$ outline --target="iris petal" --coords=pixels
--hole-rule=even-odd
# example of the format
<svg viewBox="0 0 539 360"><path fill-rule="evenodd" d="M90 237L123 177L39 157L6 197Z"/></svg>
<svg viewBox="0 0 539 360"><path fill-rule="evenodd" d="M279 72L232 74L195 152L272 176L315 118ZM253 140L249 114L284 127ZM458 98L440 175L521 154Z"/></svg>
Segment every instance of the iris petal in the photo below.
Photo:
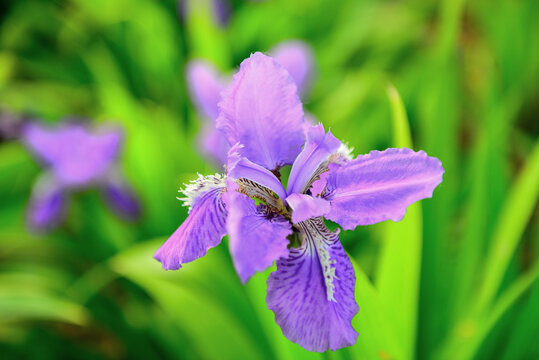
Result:
<svg viewBox="0 0 539 360"><path fill-rule="evenodd" d="M221 76L218 70L211 64L203 60L191 60L186 67L186 79L191 98L196 106L198 111L210 120L213 124L219 113L218 106L220 94L224 89L226 85L226 81Z"/></svg>
<svg viewBox="0 0 539 360"><path fill-rule="evenodd" d="M48 230L56 226L63 217L65 210L65 195L63 189L48 173L39 178L34 187L27 210L27 217L30 227L35 230L40 231Z"/></svg>
<svg viewBox="0 0 539 360"><path fill-rule="evenodd" d="M224 183L221 178L213 177L201 178L185 190L187 204L191 206L188 217L182 224L156 252L154 258L161 262L164 270L175 270L181 268L181 264L189 262L205 255L209 249L218 245L226 232L226 222L227 210L222 197L225 187Z"/></svg>
<svg viewBox="0 0 539 360"><path fill-rule="evenodd" d="M239 72L235 75L232 83L223 93L219 104L220 112L217 122L217 128L225 134L231 146L239 142L243 145L239 154L255 163L264 167L269 170L273 170L285 165L291 164L299 153L304 142L302 105L298 98L296 85L286 70L273 59L258 52L242 62Z"/></svg>
<svg viewBox="0 0 539 360"><path fill-rule="evenodd" d="M355 159L345 163L341 166L331 164L326 187L324 197L331 201L331 210L325 217L338 223L345 229L352 229L359 225L368 225L387 220L400 221L404 215L408 206L419 200L431 197L434 190L442 180L443 169L440 160L427 156L423 151L415 152L409 149L402 149L388 149L384 151L373 151L366 155L359 156Z"/></svg>
<svg viewBox="0 0 539 360"><path fill-rule="evenodd" d="M286 192L281 183L274 174L265 168L252 162L247 159L240 156L239 154L243 146L237 143L230 151L228 158L228 177L234 179L241 179L243 178L248 179L273 191L283 200L286 196Z"/></svg>
<svg viewBox="0 0 539 360"><path fill-rule="evenodd" d="M322 123L312 127L308 130L306 143L303 150L295 160L291 170L287 186L287 194L300 193L305 193L312 184L312 183L321 173L327 169L327 162L330 156L338 150L341 145L340 141L332 135L329 130L326 135Z"/></svg>
<svg viewBox="0 0 539 360"><path fill-rule="evenodd" d="M140 206L137 197L131 188L122 180L116 177L110 179L104 186L102 190L102 195L111 208L119 215L124 218L130 220L136 219L140 214Z"/></svg>
<svg viewBox="0 0 539 360"><path fill-rule="evenodd" d="M35 124L28 124L23 130L23 141L38 157L50 165L57 180L67 186L80 186L104 176L115 159L118 152L122 134L117 130L101 128L99 133L92 134L82 124L66 123L56 128L48 128Z"/></svg>
<svg viewBox="0 0 539 360"><path fill-rule="evenodd" d="M314 217L319 217L324 215L330 211L330 202L324 199L320 198L313 197L309 195L301 194L292 194L286 198L286 201L292 210L292 220L294 224L301 222Z"/></svg>
<svg viewBox="0 0 539 360"><path fill-rule="evenodd" d="M356 343L357 334L351 325L351 321L359 309L354 299L355 276L353 267L339 241L337 233L330 232L325 226L321 218L309 220L299 224L303 238L303 244L298 248L292 248L288 257L277 261L277 270L268 279L267 305L275 314L275 319L286 337L309 351L323 352L329 349L334 350Z"/></svg>
<svg viewBox="0 0 539 360"><path fill-rule="evenodd" d="M223 134L215 128L214 122L210 123L208 121L202 125L202 131L198 138L199 146L201 150L206 156L214 161L215 165L221 167L226 164L227 158L227 154L230 148L229 144Z"/></svg>
<svg viewBox="0 0 539 360"><path fill-rule="evenodd" d="M269 54L274 57L276 61L286 69L294 80L298 88L299 95L304 95L312 80L314 64L314 57L311 48L304 42L297 40L291 40L293 41L282 42L270 50L269 49Z"/></svg>
<svg viewBox="0 0 539 360"><path fill-rule="evenodd" d="M245 195L229 189L227 196L227 204L229 211L227 226L230 242L230 250L236 270L240 278L244 284L256 271L262 271L273 264L275 260L288 255L288 237L292 232L291 226L285 218L280 215L271 212L266 205L255 205L254 201Z"/></svg>

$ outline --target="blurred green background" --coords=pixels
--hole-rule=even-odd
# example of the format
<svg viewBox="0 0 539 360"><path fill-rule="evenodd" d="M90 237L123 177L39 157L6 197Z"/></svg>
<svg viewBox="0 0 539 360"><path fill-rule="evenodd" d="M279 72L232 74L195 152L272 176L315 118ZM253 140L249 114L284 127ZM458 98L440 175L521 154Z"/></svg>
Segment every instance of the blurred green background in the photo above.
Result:
<svg viewBox="0 0 539 360"><path fill-rule="evenodd" d="M127 132L121 166L143 202L143 215L139 223L124 223L111 213L95 191L81 192L72 199L67 223L49 234L36 236L25 229L24 210L40 167L16 138L0 141L0 359L135 359L142 358L205 359L539 359L539 246L537 202L539 187L539 20L539 3L535 0L412 0L408 1L348 0L271 0L264 2L231 1L232 13L228 26L217 26L208 0L193 1L181 21L175 0L10 0L0 4L0 122L9 116L29 117L52 123L71 115L120 124ZM264 301L267 271L243 286L235 275L226 245L210 250L207 256L175 272L164 272L151 255L186 217L186 210L175 198L180 185L200 174L217 171L197 151L195 136L201 123L188 97L183 69L188 59L205 58L229 74L253 51L264 51L286 39L302 39L314 48L317 73L304 106L338 137L355 148L355 155L392 146L412 146L442 160L446 173L433 198L411 207L402 223L387 222L341 233L341 238L357 269L356 297L361 310L352 323L360 335L356 346L322 354L308 353L283 337Z"/></svg>

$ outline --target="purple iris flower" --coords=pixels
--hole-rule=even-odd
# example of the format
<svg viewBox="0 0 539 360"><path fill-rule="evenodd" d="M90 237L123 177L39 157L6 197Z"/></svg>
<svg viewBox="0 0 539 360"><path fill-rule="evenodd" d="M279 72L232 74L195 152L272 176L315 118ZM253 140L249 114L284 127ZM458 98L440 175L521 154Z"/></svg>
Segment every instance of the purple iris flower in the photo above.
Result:
<svg viewBox="0 0 539 360"><path fill-rule="evenodd" d="M225 89L230 82L229 78L223 75L211 64L203 60L194 60L187 65L186 72L187 81L191 96L198 112L204 121L199 139L199 146L207 157L220 166L226 164L229 147L228 143L221 132L217 131L215 122L219 114L218 104L221 92ZM279 44L269 51L276 61L285 68L292 77L301 95L305 95L309 89L313 73L314 62L311 48L303 42L298 40L292 40Z"/></svg>
<svg viewBox="0 0 539 360"><path fill-rule="evenodd" d="M33 123L26 124L22 130L22 140L26 147L33 152L36 157L44 163L47 169L38 179L34 187L27 211L29 225L36 230L45 230L53 228L61 221L65 214L67 202L67 195L72 191L85 189L94 186L99 187L106 202L121 216L127 219L135 219L139 213L139 206L133 192L120 175L116 162L123 136L119 130L102 127L95 132L91 132L82 123L67 122L54 128L49 128Z"/></svg>
<svg viewBox="0 0 539 360"><path fill-rule="evenodd" d="M255 272L264 270L276 262L276 270L268 277L266 301L285 337L310 351L335 350L355 343L357 335L350 322L359 310L354 298L355 276L353 267L338 238L339 231L331 231L325 226L324 218L334 221L346 230L387 220L399 221L413 202L432 196L433 190L442 180L443 169L440 160L409 149L387 149L352 158L348 149L330 132L326 133L321 123L305 131L304 115L295 82L285 68L272 58L257 52L243 62L239 71L221 96L217 127L224 135L231 147L228 153L226 175L201 176L183 189L185 203L190 209L187 219L162 246L155 255L165 269L178 269L184 264L205 255L209 249L219 244L225 234L229 234L229 247L237 274L244 284ZM292 165L286 187L280 181L280 168Z"/></svg>

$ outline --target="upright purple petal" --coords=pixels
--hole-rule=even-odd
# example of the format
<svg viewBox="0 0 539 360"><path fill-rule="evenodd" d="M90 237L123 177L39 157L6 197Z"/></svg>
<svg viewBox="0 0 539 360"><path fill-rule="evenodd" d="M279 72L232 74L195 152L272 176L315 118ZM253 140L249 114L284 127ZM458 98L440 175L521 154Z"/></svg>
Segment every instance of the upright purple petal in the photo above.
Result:
<svg viewBox="0 0 539 360"><path fill-rule="evenodd" d="M232 83L223 93L219 104L220 112L217 122L217 128L225 134L230 145L240 143L244 146L240 151L241 155L249 160L270 170L286 165L291 164L299 153L304 142L302 105L298 98L296 85L286 70L273 59L258 52L242 62L239 72L235 75Z"/></svg>
<svg viewBox="0 0 539 360"><path fill-rule="evenodd" d="M122 180L118 178L112 178L103 185L102 195L110 207L120 216L128 220L134 220L140 216L140 205L138 199L132 189Z"/></svg>
<svg viewBox="0 0 539 360"><path fill-rule="evenodd" d="M311 83L314 70L314 58L312 50L305 42L298 40L284 42L279 44L269 51L269 54L274 57L276 61L280 64L287 70L294 80L298 88L298 91L301 96L305 95Z"/></svg>
<svg viewBox="0 0 539 360"><path fill-rule="evenodd" d="M209 119L213 123L218 116L219 112L218 107L221 92L226 88L226 82L217 69L209 63L203 60L193 60L188 63L186 67L186 79L191 98L200 113Z"/></svg>
<svg viewBox="0 0 539 360"><path fill-rule="evenodd" d="M277 269L268 279L267 306L274 312L276 321L287 338L310 351L322 352L329 349L334 350L355 344L357 334L351 325L352 319L359 310L354 297L355 275L353 267L340 243L337 234L329 231L325 226L322 218L308 220L299 224L303 241L301 247L290 249L289 258L277 260Z"/></svg>
<svg viewBox="0 0 539 360"><path fill-rule="evenodd" d="M330 156L338 150L341 144L339 140L332 135L330 131L326 134L322 124L319 124L310 128L307 134L307 140L302 151L294 162L290 174L287 186L287 194L300 193L305 193L311 185L314 180L320 175L319 168L328 160Z"/></svg>
<svg viewBox="0 0 539 360"><path fill-rule="evenodd" d="M323 216L330 211L330 203L326 200L321 198L313 197L309 195L301 194L294 193L287 197L286 201L292 210L292 222L296 224L311 218Z"/></svg>
<svg viewBox="0 0 539 360"><path fill-rule="evenodd" d="M82 186L92 181L96 181L105 175L116 158L121 140L121 134L118 130L101 128L99 132L91 133L83 124L66 123L56 128L46 128L36 124L27 124L23 130L23 141L38 157L50 165L51 169L58 181L67 186Z"/></svg>
<svg viewBox="0 0 539 360"><path fill-rule="evenodd" d="M399 149L392 148L384 151L373 151L366 155L359 156L354 160L345 163L341 166L331 164L324 196L331 201L331 210L325 217L338 223L345 229L352 229L359 225L368 225L387 220L398 221L402 219L406 211L407 206L421 199L432 197L433 191L442 180L443 169L441 163L437 158L429 157L423 151L415 152L407 148Z"/></svg>
<svg viewBox="0 0 539 360"><path fill-rule="evenodd" d="M226 232L226 224L227 210L222 198L222 194L225 190L224 180L219 177L212 176L204 178L200 178L182 192L187 196L186 203L191 206L187 219L157 251L154 256L162 265L165 270L175 270L180 268L181 264L189 262L205 255L207 250L218 245Z"/></svg>
<svg viewBox="0 0 539 360"><path fill-rule="evenodd" d="M44 231L52 229L60 222L65 214L66 201L64 191L60 185L49 175L44 175L38 179L34 187L27 209L27 218L30 228L37 231Z"/></svg>
<svg viewBox="0 0 539 360"><path fill-rule="evenodd" d="M266 205L255 205L255 201L246 196L229 188L227 203L229 214L227 221L227 228L229 235L230 250L236 270L243 284L257 271L263 271L268 267L272 265L275 260L288 255L288 242L287 236L292 233L291 224L281 215L271 212Z"/></svg>

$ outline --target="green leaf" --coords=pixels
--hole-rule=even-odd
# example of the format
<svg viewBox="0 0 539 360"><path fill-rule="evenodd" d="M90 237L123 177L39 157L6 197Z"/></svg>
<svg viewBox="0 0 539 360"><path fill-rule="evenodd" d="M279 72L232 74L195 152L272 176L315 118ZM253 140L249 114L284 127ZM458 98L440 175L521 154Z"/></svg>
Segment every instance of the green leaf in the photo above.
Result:
<svg viewBox="0 0 539 360"><path fill-rule="evenodd" d="M502 360L522 359L526 359L526 353L529 349L531 344L536 342L536 334L539 333L539 322L536 320L539 319L539 281L536 281L532 293L527 301L527 303L519 315L512 332L512 336L508 340L508 344L503 354Z"/></svg>
<svg viewBox="0 0 539 360"><path fill-rule="evenodd" d="M386 231L383 241L376 282L379 293L380 299L392 316L392 324L403 351L403 359L411 359L415 357L415 343L417 328L417 319L420 275L421 267L422 233L421 204L414 204L409 207L403 220L397 223L387 221L384 225ZM410 131L404 106L396 89L391 84L388 88L388 96L391 104L393 129L393 146L412 148Z"/></svg>
<svg viewBox="0 0 539 360"><path fill-rule="evenodd" d="M534 268L514 282L509 289L497 297L503 277L507 270L526 225L533 211L539 192L539 143L537 143L526 165L513 186L500 214L483 270L483 277L477 299L469 307L469 312L455 326L449 339L443 347L440 358L445 359L472 359L482 342L503 315L535 280L539 275L539 264L535 264Z"/></svg>
<svg viewBox="0 0 539 360"><path fill-rule="evenodd" d="M501 211L493 237L491 246L486 259L484 270L484 278L479 292L477 308L482 309L489 306L495 297L519 242L536 205L539 192L539 142L537 142L525 168L524 168L510 192L505 204Z"/></svg>
<svg viewBox="0 0 539 360"><path fill-rule="evenodd" d="M4 267L0 275L0 324L27 321L43 320L64 322L82 326L89 323L89 312L83 307L62 295L61 289L67 281L66 274L57 270L57 269L29 264L15 263L15 266Z"/></svg>
<svg viewBox="0 0 539 360"><path fill-rule="evenodd" d="M357 343L349 350L357 359L406 359L402 346L402 342L398 341L398 336L392 316L394 312L389 312L384 301L382 301L381 296L358 264L352 259L351 260L355 270L356 278L355 298L360 308L359 312L352 321L353 328L359 333Z"/></svg>
<svg viewBox="0 0 539 360"><path fill-rule="evenodd" d="M88 314L86 309L75 303L55 295L39 291L22 291L15 289L7 290L3 288L0 292L0 322L43 320L59 321L83 326L88 323Z"/></svg>
<svg viewBox="0 0 539 360"><path fill-rule="evenodd" d="M243 288L233 270L229 260L223 256L227 252L226 245L210 250L204 258L184 266L178 271L163 271L158 261L151 258L151 254L162 244L163 238L137 245L110 260L111 268L140 286L154 299L185 334L189 334L190 341L198 353L209 359L233 359L238 358L269 359L273 357L271 351L263 340L264 335L257 318L246 296Z"/></svg>
<svg viewBox="0 0 539 360"><path fill-rule="evenodd" d="M477 313L473 316L463 320L459 323L437 358L442 359L460 359L465 360L474 359L480 346L485 339L502 317L517 301L539 278L539 262L530 270L515 281L506 291L501 294L488 313Z"/></svg>

